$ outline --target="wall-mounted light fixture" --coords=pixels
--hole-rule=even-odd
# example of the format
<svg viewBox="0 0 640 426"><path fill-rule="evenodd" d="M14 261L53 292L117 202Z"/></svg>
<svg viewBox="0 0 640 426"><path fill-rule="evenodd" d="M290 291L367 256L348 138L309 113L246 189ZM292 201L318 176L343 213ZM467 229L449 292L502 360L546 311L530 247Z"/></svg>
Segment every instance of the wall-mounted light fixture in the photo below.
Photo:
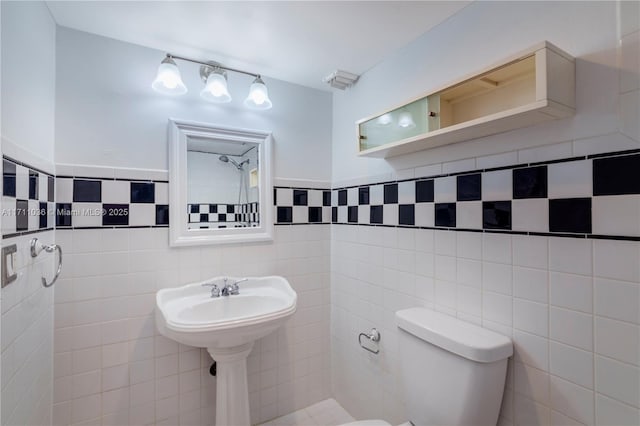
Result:
<svg viewBox="0 0 640 426"><path fill-rule="evenodd" d="M208 101L220 103L226 103L232 100L227 84L227 71L239 73L251 76L255 78L249 89L249 93L244 102L245 107L258 110L265 110L273 107L268 95L268 90L260 75L228 67L212 62L204 62L174 55L168 53L159 66L156 78L152 84L152 88L160 93L172 95L181 95L187 92L187 88L181 78L180 72L174 60L177 59L200 64L200 75L205 85L199 94L202 98Z"/></svg>

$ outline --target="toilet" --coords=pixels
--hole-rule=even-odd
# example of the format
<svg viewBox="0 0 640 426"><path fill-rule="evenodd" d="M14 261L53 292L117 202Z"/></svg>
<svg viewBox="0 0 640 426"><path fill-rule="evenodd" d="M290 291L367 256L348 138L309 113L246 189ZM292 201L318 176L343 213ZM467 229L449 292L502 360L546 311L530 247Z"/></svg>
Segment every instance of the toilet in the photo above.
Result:
<svg viewBox="0 0 640 426"><path fill-rule="evenodd" d="M508 359L513 352L511 339L497 333L426 308L411 308L396 312L396 322L399 329L399 356L408 420L415 426L445 425L450 426L472 425L477 426L495 426L498 419L505 383ZM341 426L392 426L381 420L367 420L349 423Z"/></svg>

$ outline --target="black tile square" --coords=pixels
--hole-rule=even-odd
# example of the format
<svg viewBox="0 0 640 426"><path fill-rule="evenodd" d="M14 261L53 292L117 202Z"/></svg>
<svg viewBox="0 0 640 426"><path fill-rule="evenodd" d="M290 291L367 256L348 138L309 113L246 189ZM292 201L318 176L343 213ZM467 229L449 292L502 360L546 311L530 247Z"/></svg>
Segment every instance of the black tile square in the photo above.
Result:
<svg viewBox="0 0 640 426"><path fill-rule="evenodd" d="M513 198L516 199L539 198L546 198L548 193L547 174L547 166L539 166L535 167L523 168L513 170Z"/></svg>
<svg viewBox="0 0 640 426"><path fill-rule="evenodd" d="M511 201L495 201L491 202L483 202L483 229L499 229L510 230L512 222L511 205Z"/></svg>
<svg viewBox="0 0 640 426"><path fill-rule="evenodd" d="M28 201L24 200L16 200L16 231L24 231L28 230Z"/></svg>
<svg viewBox="0 0 640 426"><path fill-rule="evenodd" d="M217 204L209 204L209 213L216 213L218 212L218 208Z"/></svg>
<svg viewBox="0 0 640 426"><path fill-rule="evenodd" d="M296 206L304 206L308 205L308 191L306 190L298 190L294 189L293 192L293 205Z"/></svg>
<svg viewBox="0 0 640 426"><path fill-rule="evenodd" d="M47 184L48 182L47 195L48 193L47 201L52 202L54 202L55 198L54 193L55 195L55 189L54 191L55 185L55 180L53 176L48 176Z"/></svg>
<svg viewBox="0 0 640 426"><path fill-rule="evenodd" d="M131 182L131 203L155 203L155 183L151 182Z"/></svg>
<svg viewBox="0 0 640 426"><path fill-rule="evenodd" d="M45 202L40 202L39 205L39 209L38 213L39 217L39 229L43 229L47 228L47 203Z"/></svg>
<svg viewBox="0 0 640 426"><path fill-rule="evenodd" d="M168 225L169 223L169 206L167 205L156 205L156 220L155 218L156 225Z"/></svg>
<svg viewBox="0 0 640 426"><path fill-rule="evenodd" d="M583 233L592 233L592 219L591 198L573 198L571 199L559 199L549 200L549 231L554 232Z"/></svg>
<svg viewBox="0 0 640 426"><path fill-rule="evenodd" d="M370 190L369 186L365 186L363 187L359 187L358 190L358 204L361 205L368 205L370 201Z"/></svg>
<svg viewBox="0 0 640 426"><path fill-rule="evenodd" d="M457 176L457 201L472 201L481 200L481 173L476 173L478 174L474 174Z"/></svg>
<svg viewBox="0 0 640 426"><path fill-rule="evenodd" d="M358 221L358 206L349 206L348 209L348 222L353 223L357 223Z"/></svg>
<svg viewBox="0 0 640 426"><path fill-rule="evenodd" d="M277 206L277 188L274 187L273 190L273 205L276 206Z"/></svg>
<svg viewBox="0 0 640 426"><path fill-rule="evenodd" d="M403 205L399 205L399 225L415 225L415 204L405 204Z"/></svg>
<svg viewBox="0 0 640 426"><path fill-rule="evenodd" d="M282 223L291 223L292 221L292 207L277 207L277 222Z"/></svg>
<svg viewBox="0 0 640 426"><path fill-rule="evenodd" d="M16 167L15 163L3 159L3 196L14 197L16 196Z"/></svg>
<svg viewBox="0 0 640 426"><path fill-rule="evenodd" d="M593 195L612 195L635 194L640 194L640 154L634 155L597 159L593 159Z"/></svg>
<svg viewBox="0 0 640 426"><path fill-rule="evenodd" d="M200 213L200 217L199 221L200 223L204 222L208 222L209 220L209 214L205 213Z"/></svg>
<svg viewBox="0 0 640 426"><path fill-rule="evenodd" d="M125 226L129 225L129 204L103 204L103 211L102 222L103 226Z"/></svg>
<svg viewBox="0 0 640 426"><path fill-rule="evenodd" d="M398 185L394 183L395 184L388 184L384 185L384 204L394 204L398 202Z"/></svg>
<svg viewBox="0 0 640 426"><path fill-rule="evenodd" d="M33 200L37 200L39 196L39 174L37 171L29 170L29 199Z"/></svg>
<svg viewBox="0 0 640 426"><path fill-rule="evenodd" d="M59 227L68 226L72 226L72 222L71 203L56 203L56 226Z"/></svg>
<svg viewBox="0 0 640 426"><path fill-rule="evenodd" d="M322 222L322 207L309 207L308 215L308 219L309 223L317 223Z"/></svg>
<svg viewBox="0 0 640 426"><path fill-rule="evenodd" d="M346 189L344 190L339 190L338 193L338 205L341 206L347 205L347 191Z"/></svg>
<svg viewBox="0 0 640 426"><path fill-rule="evenodd" d="M227 214L218 214L217 222L226 222L227 220Z"/></svg>
<svg viewBox="0 0 640 426"><path fill-rule="evenodd" d="M337 223L338 217L338 208L336 207L332 207L331 216L332 214L332 223Z"/></svg>
<svg viewBox="0 0 640 426"><path fill-rule="evenodd" d="M235 205L227 204L226 207L226 213L234 213L236 212Z"/></svg>
<svg viewBox="0 0 640 426"><path fill-rule="evenodd" d="M448 227L456 227L456 203L438 203L434 205L435 211L435 226Z"/></svg>
<svg viewBox="0 0 640 426"><path fill-rule="evenodd" d="M323 206L331 206L331 191L323 191Z"/></svg>
<svg viewBox="0 0 640 426"><path fill-rule="evenodd" d="M424 202L434 202L434 182L431 178L430 180L420 180L415 182L415 198L417 203Z"/></svg>
<svg viewBox="0 0 640 426"><path fill-rule="evenodd" d="M193 204L191 205L190 206L189 213L198 214L200 211L199 205L197 204Z"/></svg>
<svg viewBox="0 0 640 426"><path fill-rule="evenodd" d="M373 224L382 224L383 222L383 206L381 205L370 206L370 223Z"/></svg>
<svg viewBox="0 0 640 426"><path fill-rule="evenodd" d="M74 179L73 184L73 202L101 202L101 181L97 180L88 180Z"/></svg>

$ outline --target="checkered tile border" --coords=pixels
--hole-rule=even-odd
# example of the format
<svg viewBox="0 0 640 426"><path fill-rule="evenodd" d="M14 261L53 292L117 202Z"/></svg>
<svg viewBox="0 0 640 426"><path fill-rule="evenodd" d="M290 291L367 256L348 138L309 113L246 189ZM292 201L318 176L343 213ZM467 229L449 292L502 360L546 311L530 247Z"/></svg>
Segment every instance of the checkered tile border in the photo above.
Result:
<svg viewBox="0 0 640 426"><path fill-rule="evenodd" d="M326 224L331 223L331 190L327 189L315 189L283 187L274 187L274 200L276 224L281 225L316 224Z"/></svg>
<svg viewBox="0 0 640 426"><path fill-rule="evenodd" d="M187 206L189 225L190 228L197 228L201 229L212 228L241 227L249 227L259 225L259 203L253 202L242 204L222 204L218 203L204 204L188 204Z"/></svg>
<svg viewBox="0 0 640 426"><path fill-rule="evenodd" d="M622 152L611 153L495 168L333 189L331 197L331 222L337 224L411 227L486 232L501 232L537 235L555 235L585 238L598 238L640 240L640 149Z"/></svg>
<svg viewBox="0 0 640 426"><path fill-rule="evenodd" d="M53 229L55 220L54 190L55 180L54 176L37 168L5 156L3 160L3 187L2 236L6 238Z"/></svg>

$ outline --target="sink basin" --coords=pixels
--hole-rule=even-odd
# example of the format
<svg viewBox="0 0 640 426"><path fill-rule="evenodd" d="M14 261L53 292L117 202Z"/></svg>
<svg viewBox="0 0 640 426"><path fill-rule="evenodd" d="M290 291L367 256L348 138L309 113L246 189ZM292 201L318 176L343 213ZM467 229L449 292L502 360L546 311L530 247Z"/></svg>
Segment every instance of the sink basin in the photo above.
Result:
<svg viewBox="0 0 640 426"><path fill-rule="evenodd" d="M241 294L214 298L210 297L210 288L201 285L205 283L218 283L221 288L224 276L175 288L159 290L156 297L156 323L160 333L176 341L191 346L211 348L233 347L254 341L269 334L279 327L285 320L295 312L297 295L284 278L276 276L253 278L239 284ZM229 282L234 282L240 279L229 277Z"/></svg>
<svg viewBox="0 0 640 426"><path fill-rule="evenodd" d="M254 341L271 333L283 324L296 310L297 295L285 278L277 276L268 277L253 277L239 284L240 294L211 298L211 289L202 284L215 283L222 289L225 277L219 277L175 288L164 289L157 292L155 315L157 328L162 335L185 345L206 348L217 364L216 425L250 426L246 369L246 359L252 348ZM240 278L228 277L231 284Z"/></svg>

